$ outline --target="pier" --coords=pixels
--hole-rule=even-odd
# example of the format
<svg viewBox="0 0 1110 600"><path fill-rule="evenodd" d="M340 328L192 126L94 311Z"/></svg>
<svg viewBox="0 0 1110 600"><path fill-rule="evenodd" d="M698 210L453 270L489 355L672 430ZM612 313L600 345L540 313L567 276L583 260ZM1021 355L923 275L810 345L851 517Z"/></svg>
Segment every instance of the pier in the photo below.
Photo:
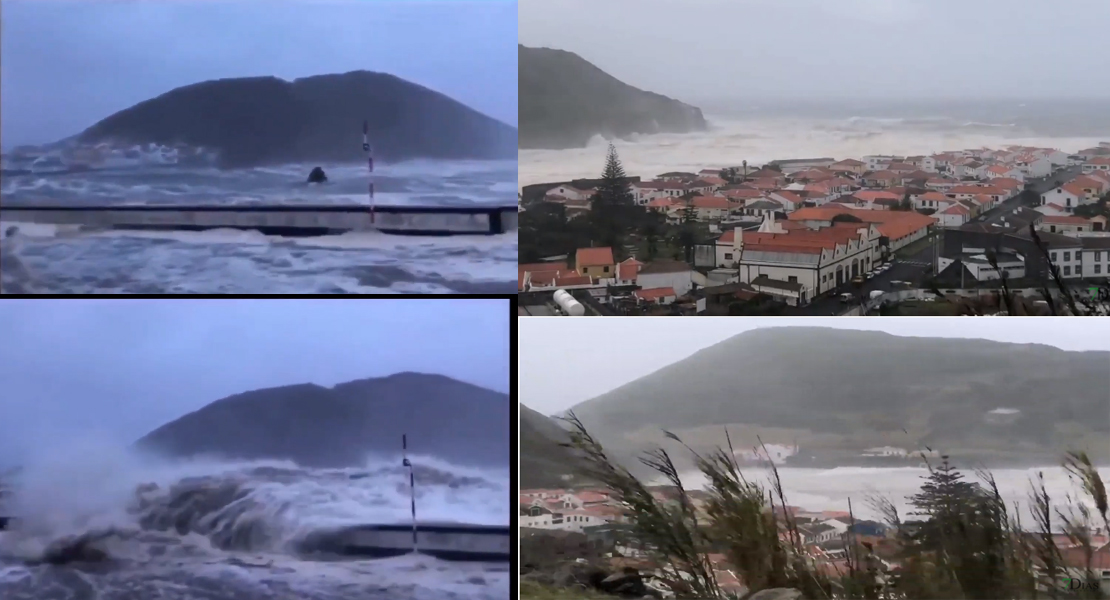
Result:
<svg viewBox="0 0 1110 600"><path fill-rule="evenodd" d="M386 234L427 236L468 235L495 235L517 230L518 210L516 206L495 207L483 206L376 206L372 212L364 205L193 206L170 205L164 206L25 206L0 205L0 221L85 226L91 229L182 230L191 231L228 228L259 231L268 235L302 236L329 235L355 231L379 231Z"/></svg>
<svg viewBox="0 0 1110 600"><path fill-rule="evenodd" d="M511 537L509 526L477 525L458 523L418 523L416 527L416 540L415 548L417 552L446 560L467 561L508 561L517 539L514 531ZM317 532L301 543L301 551L333 553L349 556L384 558L409 554L414 551L413 524L396 524L359 525L326 532Z"/></svg>

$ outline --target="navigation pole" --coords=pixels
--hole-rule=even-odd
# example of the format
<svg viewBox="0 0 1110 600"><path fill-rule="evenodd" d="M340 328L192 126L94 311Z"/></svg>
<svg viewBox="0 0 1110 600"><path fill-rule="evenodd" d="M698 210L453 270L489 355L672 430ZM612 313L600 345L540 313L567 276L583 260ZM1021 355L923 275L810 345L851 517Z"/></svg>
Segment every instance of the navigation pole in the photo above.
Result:
<svg viewBox="0 0 1110 600"><path fill-rule="evenodd" d="M370 174L369 189L370 209L371 223L375 222L374 205L374 187L372 175L373 173L373 162L372 151L368 139L368 121L364 120L363 132L364 136L363 145L363 149L367 154L369 173Z"/></svg>
<svg viewBox="0 0 1110 600"><path fill-rule="evenodd" d="M410 474L410 489L411 501L412 523L413 553L417 553L417 527L415 511L415 496L414 483L413 466L407 457L407 435L403 434L403 466L408 467Z"/></svg>

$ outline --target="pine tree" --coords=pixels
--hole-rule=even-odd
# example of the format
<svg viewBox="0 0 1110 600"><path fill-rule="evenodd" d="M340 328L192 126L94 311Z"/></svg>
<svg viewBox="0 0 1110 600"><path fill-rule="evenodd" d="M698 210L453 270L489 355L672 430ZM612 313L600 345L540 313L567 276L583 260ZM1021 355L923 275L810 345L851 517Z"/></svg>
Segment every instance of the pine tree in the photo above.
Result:
<svg viewBox="0 0 1110 600"><path fill-rule="evenodd" d="M977 484L963 481L963 474L950 464L947 456L943 456L941 464L932 470L920 492L909 498L911 503L918 510L917 515L927 517L931 520L945 518L956 515L971 500L978 497L980 488Z"/></svg>
<svg viewBox="0 0 1110 600"><path fill-rule="evenodd" d="M614 253L619 254L623 245L624 236L632 224L633 212L635 205L634 197L628 185L625 173L614 146L610 143L601 182L597 187L592 199L591 215L595 230L595 237L600 246L612 246Z"/></svg>

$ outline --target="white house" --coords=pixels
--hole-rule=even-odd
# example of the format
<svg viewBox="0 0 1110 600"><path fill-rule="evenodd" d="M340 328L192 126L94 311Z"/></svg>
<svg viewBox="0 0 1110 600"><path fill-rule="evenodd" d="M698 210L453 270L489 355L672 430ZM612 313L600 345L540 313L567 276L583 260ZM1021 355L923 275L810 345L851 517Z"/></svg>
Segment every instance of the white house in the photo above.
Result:
<svg viewBox="0 0 1110 600"><path fill-rule="evenodd" d="M862 456L904 457L908 455L907 451L903 448L886 446L880 447L868 448L862 452Z"/></svg>
<svg viewBox="0 0 1110 600"><path fill-rule="evenodd" d="M1083 276L1100 278L1110 276L1110 237L1085 237L1080 239L1082 246L1081 262L1083 270Z"/></svg>
<svg viewBox="0 0 1110 600"><path fill-rule="evenodd" d="M890 155L870 155L862 157L863 162L866 163L866 171L877 171L883 169L892 162L898 160L902 160L902 157Z"/></svg>
<svg viewBox="0 0 1110 600"><path fill-rule="evenodd" d="M647 205L652 199L679 197L685 193L684 185L680 182L670 181L652 181L648 182L636 182L631 184L630 188L634 196L636 203L641 206Z"/></svg>
<svg viewBox="0 0 1110 600"><path fill-rule="evenodd" d="M1041 194L1041 206L1055 204L1064 207L1069 213L1076 207L1082 204L1086 196L1085 191L1072 184L1066 184Z"/></svg>
<svg viewBox="0 0 1110 600"><path fill-rule="evenodd" d="M801 206L805 199L790 191L780 190L769 193L768 197L782 205L785 212L792 212Z"/></svg>
<svg viewBox="0 0 1110 600"><path fill-rule="evenodd" d="M1089 173L1093 171L1097 171L1110 172L1110 156L1100 156L1086 160L1082 167L1082 171L1085 173Z"/></svg>
<svg viewBox="0 0 1110 600"><path fill-rule="evenodd" d="M660 288L643 288L632 293L638 302L650 304L666 305L674 303L677 298L676 291L671 287L664 287Z"/></svg>
<svg viewBox="0 0 1110 600"><path fill-rule="evenodd" d="M564 203L569 200L574 201L584 201L589 199L594 194L594 190L590 189L580 189L570 185L565 184L549 189L545 194L545 201Z"/></svg>
<svg viewBox="0 0 1110 600"><path fill-rule="evenodd" d="M1049 175L1053 172L1053 164L1049 159L1030 155L1024 155L1014 160L1015 166L1027 177L1032 178L1043 177Z"/></svg>
<svg viewBox="0 0 1110 600"><path fill-rule="evenodd" d="M653 289L671 288L679 296L684 296L692 289L694 281L694 271L690 265L680 261L659 259L646 264L640 268L637 278L637 282L644 290Z"/></svg>
<svg viewBox="0 0 1110 600"><path fill-rule="evenodd" d="M1059 268L1061 278L1081 278L1085 276L1093 276L1093 266L1091 272L1085 274L1082 256L1083 245L1078 237L1073 243L1062 244L1057 242L1052 243L1049 250L1050 261Z"/></svg>
<svg viewBox="0 0 1110 600"><path fill-rule="evenodd" d="M971 217L971 210L960 204L956 203L946 207L933 214L937 221L939 227L948 228L957 228L967 223Z"/></svg>
<svg viewBox="0 0 1110 600"><path fill-rule="evenodd" d="M1094 228L1095 222L1088 218L1073 216L1044 216L1037 228L1041 231L1045 231L1051 233L1056 233L1075 236L1081 233L1093 232Z"/></svg>

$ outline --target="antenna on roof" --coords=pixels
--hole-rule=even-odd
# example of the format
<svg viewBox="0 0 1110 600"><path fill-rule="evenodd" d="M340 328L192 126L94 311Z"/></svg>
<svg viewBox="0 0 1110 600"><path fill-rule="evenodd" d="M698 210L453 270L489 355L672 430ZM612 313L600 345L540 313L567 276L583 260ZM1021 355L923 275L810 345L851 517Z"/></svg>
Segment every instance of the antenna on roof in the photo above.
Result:
<svg viewBox="0 0 1110 600"><path fill-rule="evenodd" d="M409 468L410 478L411 511L412 515L412 529L413 551L415 554L417 551L417 529L415 509L415 496L414 483L413 466L407 457L407 435L403 434L402 438L403 444L403 466Z"/></svg>

